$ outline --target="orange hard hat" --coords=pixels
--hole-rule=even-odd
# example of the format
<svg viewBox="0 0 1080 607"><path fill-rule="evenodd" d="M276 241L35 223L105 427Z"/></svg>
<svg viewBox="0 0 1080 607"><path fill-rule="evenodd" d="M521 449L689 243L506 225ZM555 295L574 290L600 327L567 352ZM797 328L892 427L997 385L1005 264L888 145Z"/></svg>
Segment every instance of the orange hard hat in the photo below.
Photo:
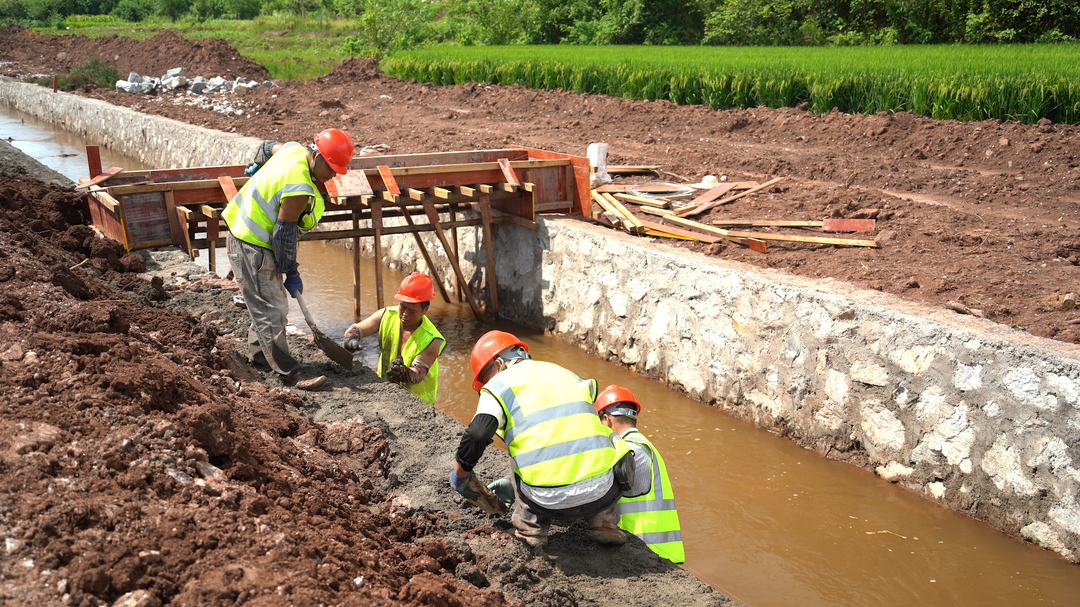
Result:
<svg viewBox="0 0 1080 607"><path fill-rule="evenodd" d="M641 408L634 395L629 389L616 385L610 385L600 392L595 401L596 410L598 414L609 406L618 403L627 403L632 404L636 414L640 414Z"/></svg>
<svg viewBox="0 0 1080 607"><path fill-rule="evenodd" d="M472 385L473 389L479 392L483 385L479 377L482 370L501 352L511 346L518 345L523 347L528 353L528 346L511 333L497 330L493 330L486 333L477 341L472 350L470 364L474 379Z"/></svg>
<svg viewBox="0 0 1080 607"><path fill-rule="evenodd" d="M431 301L434 297L434 289L432 281L428 275L418 272L414 272L406 277L402 282L398 291L395 296L395 300L411 303L421 303Z"/></svg>
<svg viewBox="0 0 1080 607"><path fill-rule="evenodd" d="M331 128L323 131L315 136L314 141L316 147L327 163L337 174L347 174L348 166L351 161L354 147L352 139L347 133L339 129Z"/></svg>

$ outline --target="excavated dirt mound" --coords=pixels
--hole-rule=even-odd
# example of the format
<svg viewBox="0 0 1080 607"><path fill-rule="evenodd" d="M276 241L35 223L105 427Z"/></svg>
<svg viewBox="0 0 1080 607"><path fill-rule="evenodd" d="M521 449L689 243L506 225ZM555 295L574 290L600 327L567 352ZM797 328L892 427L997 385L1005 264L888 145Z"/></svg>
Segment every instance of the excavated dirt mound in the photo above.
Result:
<svg viewBox="0 0 1080 607"><path fill-rule="evenodd" d="M137 39L112 35L94 38L65 35L42 35L18 26L0 27L0 73L7 75L34 73L51 75L68 73L72 68L85 63L92 57L116 65L121 78L126 78L131 70L145 76L159 77L171 68L182 67L189 78L200 75L207 77L220 76L231 80L238 76L259 81L271 78L269 72L262 66L240 55L232 45L222 39L212 38L191 41L183 39L173 31L166 30L147 39Z"/></svg>
<svg viewBox="0 0 1080 607"><path fill-rule="evenodd" d="M717 111L707 108L483 84L441 87L377 76L372 60L348 59L324 78L229 98L232 106L245 109L243 117L188 105L167 96L156 99L99 90L89 94L120 105L229 132L280 140L304 140L327 126L345 127L359 145L386 144L396 154L523 145L583 155L588 142L610 143L610 164L659 164L662 178L690 184L710 173L734 181L787 178L775 186L714 209L695 220L821 220L827 217L876 218L877 231L842 236L877 240L879 248L844 248L827 245L772 242L766 255L733 244L675 244L693 254L712 255L816 278L832 278L977 315L1020 331L1073 343L1080 342L1080 310L1061 305L1065 294L1080 290L1080 179L1076 125L938 121L909 113L890 115L812 114L797 108ZM20 56L47 56L33 65L60 65L52 51L56 38L19 32ZM164 61L198 42L177 41L178 48L146 47L144 61ZM832 236L818 231L754 228L793 234ZM67 44L106 45L107 41L84 40ZM8 64L9 74L21 70L18 64ZM248 64L238 58L233 73Z"/></svg>

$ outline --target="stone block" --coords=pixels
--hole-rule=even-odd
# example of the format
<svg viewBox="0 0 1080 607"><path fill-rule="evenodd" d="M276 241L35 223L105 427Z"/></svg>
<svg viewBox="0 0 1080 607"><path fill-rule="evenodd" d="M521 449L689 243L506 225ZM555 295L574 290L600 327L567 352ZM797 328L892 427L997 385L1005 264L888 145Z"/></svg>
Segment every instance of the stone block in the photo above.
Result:
<svg viewBox="0 0 1080 607"><path fill-rule="evenodd" d="M205 79L201 81L197 78L191 82L189 89L192 93L199 94L203 93L207 85Z"/></svg>
<svg viewBox="0 0 1080 607"><path fill-rule="evenodd" d="M166 77L178 77L182 75L183 71L183 67L178 67L167 70Z"/></svg>
<svg viewBox="0 0 1080 607"><path fill-rule="evenodd" d="M268 88L270 88L278 86L273 82L269 80L264 80L266 81L263 81L262 85Z"/></svg>
<svg viewBox="0 0 1080 607"><path fill-rule="evenodd" d="M137 83L142 82L142 78L137 72L131 71L126 81L133 83Z"/></svg>

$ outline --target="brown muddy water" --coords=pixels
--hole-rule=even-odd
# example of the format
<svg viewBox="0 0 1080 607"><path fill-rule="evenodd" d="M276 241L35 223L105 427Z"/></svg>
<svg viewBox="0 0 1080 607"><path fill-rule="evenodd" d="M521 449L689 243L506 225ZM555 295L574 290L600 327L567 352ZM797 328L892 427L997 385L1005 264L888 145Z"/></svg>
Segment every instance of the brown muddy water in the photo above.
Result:
<svg viewBox="0 0 1080 607"><path fill-rule="evenodd" d="M724 593L751 606L918 605L928 607L1002 605L1080 605L1080 568L1046 551L1006 536L986 525L940 507L856 467L829 460L624 369L588 355L572 345L510 323L476 324L466 304L444 304L436 299L428 315L449 341L440 363L440 387L436 407L466 424L473 414L476 395L470 388L469 352L477 337L494 327L513 332L527 342L535 358L559 363L583 377L596 378L601 387L616 382L633 390L644 407L639 427L660 449L668 463L679 510L687 556L686 568ZM302 243L299 255L307 300L319 327L337 338L353 320L351 253L326 242ZM83 139L6 108L0 110L0 136L14 138L13 144L73 180L87 173ZM362 260L362 312L375 311L374 266L370 260ZM144 169L140 164L102 150L103 164ZM390 304L401 274L385 270L386 301ZM360 356L369 367L377 360L377 344L369 337ZM218 274L227 274L227 255L218 250ZM295 304L292 316L299 328L307 329Z"/></svg>

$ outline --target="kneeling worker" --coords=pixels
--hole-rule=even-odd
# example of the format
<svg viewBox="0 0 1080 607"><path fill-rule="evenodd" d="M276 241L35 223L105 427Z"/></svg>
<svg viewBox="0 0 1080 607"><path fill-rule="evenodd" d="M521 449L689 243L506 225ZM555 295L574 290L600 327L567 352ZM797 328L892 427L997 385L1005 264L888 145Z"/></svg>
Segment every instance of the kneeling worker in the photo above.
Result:
<svg viewBox="0 0 1080 607"><path fill-rule="evenodd" d="M595 407L602 423L626 441L644 447L649 456L648 468L652 486L648 493L634 497L624 497L618 502L619 526L639 537L657 554L678 564L685 561L679 521L672 490L664 461L655 447L635 426L641 407L630 390L616 385L611 385L604 389L595 401Z"/></svg>
<svg viewBox="0 0 1080 607"><path fill-rule="evenodd" d="M400 302L396 308L386 307L374 313L362 321L349 327L344 336L345 347L352 351L358 350L360 338L379 332L380 356L376 371L379 376L401 384L426 403L433 404L437 396L439 368L437 359L445 346L445 339L426 316L426 312L434 295L433 283L428 275L416 272L404 278L394 299Z"/></svg>
<svg viewBox="0 0 1080 607"><path fill-rule="evenodd" d="M587 518L590 538L600 543L618 545L626 542L627 537L617 526L618 517L615 507L624 490L630 490L634 480L633 451L631 445L615 437L598 420L592 405L597 393L595 380L585 380L558 365L530 359L527 346L511 333L492 331L479 338L470 355L474 389L480 394L476 413L461 440L450 475L450 485L466 498L475 499L476 494L466 486L473 468L496 433L505 441L514 466L511 482L515 499L512 521L518 536L532 546L545 546L551 520ZM510 501L505 479L491 484L503 501Z"/></svg>
<svg viewBox="0 0 1080 607"><path fill-rule="evenodd" d="M284 384L303 389L316 389L326 381L324 376L310 378L299 373L300 364L290 354L284 333L289 307L286 292L294 298L304 290L296 259L298 239L319 222L324 210L324 199L318 186L334 177L335 173L346 174L352 157L353 143L348 134L338 129L327 129L316 135L310 147L294 142L280 144L269 142L259 149L263 167L250 178L221 213L229 228L227 247L229 260L252 320L248 335L249 355L256 368L276 371Z"/></svg>

